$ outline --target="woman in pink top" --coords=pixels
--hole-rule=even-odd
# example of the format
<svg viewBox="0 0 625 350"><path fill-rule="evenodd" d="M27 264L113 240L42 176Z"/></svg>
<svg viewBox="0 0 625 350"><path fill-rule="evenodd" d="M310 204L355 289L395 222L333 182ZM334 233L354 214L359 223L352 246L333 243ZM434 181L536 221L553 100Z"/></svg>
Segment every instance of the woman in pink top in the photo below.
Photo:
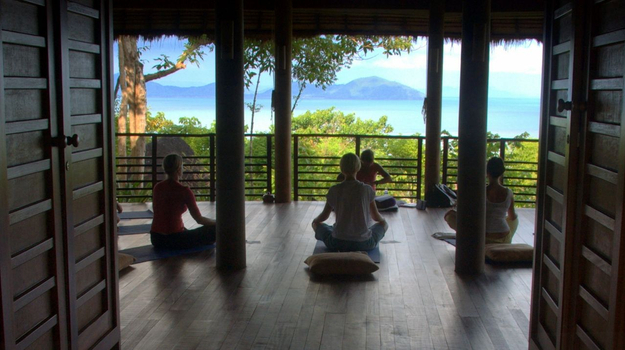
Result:
<svg viewBox="0 0 625 350"><path fill-rule="evenodd" d="M183 172L183 166L182 157L176 154L170 154L163 159L162 167L167 175L167 179L158 183L153 190L153 206L154 216L150 233L152 244L157 248L181 249L213 244L216 236L215 221L202 215L197 205L194 195L190 189L179 182ZM188 209L194 221L203 226L189 230L184 227L182 216Z"/></svg>
<svg viewBox="0 0 625 350"><path fill-rule="evenodd" d="M356 179L370 186L375 190L377 185L384 184L392 182L392 178L389 173L385 171L383 167L374 161L374 154L371 149L367 149L361 152L360 161L361 159L361 167L356 175ZM340 174L336 179L342 182L345 178L344 174ZM377 180L378 175L382 175L382 179Z"/></svg>

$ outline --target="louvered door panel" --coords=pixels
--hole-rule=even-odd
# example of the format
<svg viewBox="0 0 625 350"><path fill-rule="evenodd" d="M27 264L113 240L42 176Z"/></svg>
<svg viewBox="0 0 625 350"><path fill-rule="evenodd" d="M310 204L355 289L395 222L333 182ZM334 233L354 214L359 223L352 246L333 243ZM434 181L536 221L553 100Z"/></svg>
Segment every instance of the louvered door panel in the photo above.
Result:
<svg viewBox="0 0 625 350"><path fill-rule="evenodd" d="M583 155L580 159L580 171L583 175L578 192L579 202L576 215L578 219L576 234L577 239L574 251L577 274L572 281L571 288L575 292L572 304L574 312L569 325L575 331L568 343L574 348L618 349L614 345L615 321L617 317L615 305L618 298L612 286L618 284L619 274L618 267L613 264L619 260L621 229L616 226L617 220L622 222L622 206L624 185L622 177L625 164L622 155L625 151L621 139L621 128L623 116L623 81L625 66L625 4L621 1L593 1L588 3L585 12L588 18L585 46L588 58L585 92L585 99L580 102L580 107L586 111L583 132L584 143L581 148Z"/></svg>
<svg viewBox="0 0 625 350"><path fill-rule="evenodd" d="M68 218L67 226L70 251L68 257L70 264L68 271L74 282L70 291L70 310L76 322L72 328L73 345L78 349L87 349L99 343L107 347L115 342L118 335L117 293L115 268L115 246L110 229L111 207L115 205L111 200L111 165L109 161L111 142L109 79L110 67L108 8L105 3L97 0L67 1L66 15L67 21L62 49L67 58L62 88L66 103L64 110L64 130L67 135L78 135L79 144L66 150L65 156L70 164L66 187Z"/></svg>
<svg viewBox="0 0 625 350"><path fill-rule="evenodd" d="M25 2L1 0L1 52L0 65L4 79L0 91L0 122L3 126L1 151L2 163L0 181L2 203L0 243L1 255L1 276L4 347L8 349L19 348L42 349L67 348L65 268L63 251L64 243L61 215L61 189L59 169L59 155L51 141L59 135L54 86L56 75L49 63L54 59L54 34L48 24L52 14L51 9L43 2Z"/></svg>
<svg viewBox="0 0 625 350"><path fill-rule="evenodd" d="M539 202L537 210L536 265L535 263L531 331L531 347L545 349L559 349L563 346L561 335L568 331L563 320L568 318L568 291L565 286L571 278L573 261L569 247L574 242L574 229L575 217L571 211L575 208L576 199L577 163L578 155L580 112L571 106L582 83L582 45L579 27L583 19L580 9L583 1L552 1L547 12L547 29L545 47L545 87L543 93L543 111L541 139L541 185Z"/></svg>
<svg viewBox="0 0 625 350"><path fill-rule="evenodd" d="M45 0L0 0L0 48L2 52L0 63L3 78L0 82L0 265L0 279L2 326L1 349L70 349L113 348L119 343L117 287L115 268L115 245L110 227L114 227L112 193L111 154L112 144L110 102L110 10L108 0L72 2ZM79 135L79 144L69 145L66 136Z"/></svg>
<svg viewBox="0 0 625 350"><path fill-rule="evenodd" d="M620 301L625 287L623 262L625 243L622 239L625 183L625 130L621 127L624 119L625 31L625 2L615 0L579 0L567 5L556 5L548 15L551 20L547 46L550 51L545 60L548 81L543 104L550 123L543 124L544 137L541 141L547 155L542 174L541 192L545 193L537 211L537 255L531 325L531 347L546 349L623 349L624 303ZM550 259L553 237L557 237L560 259ZM546 292L558 287L559 300L547 301L553 293ZM562 192L554 182L554 175L565 183ZM562 164L559 176L557 167L554 163ZM554 197L560 205L553 206ZM554 279L550 278L551 273L559 276Z"/></svg>

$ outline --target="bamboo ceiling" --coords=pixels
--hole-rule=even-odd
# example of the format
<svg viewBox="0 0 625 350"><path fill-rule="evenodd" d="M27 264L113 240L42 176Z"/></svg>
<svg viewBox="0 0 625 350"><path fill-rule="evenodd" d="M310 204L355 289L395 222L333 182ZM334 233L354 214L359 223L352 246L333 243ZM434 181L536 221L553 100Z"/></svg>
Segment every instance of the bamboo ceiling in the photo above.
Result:
<svg viewBox="0 0 625 350"><path fill-rule="evenodd" d="M323 34L376 35L400 35L427 36L429 1L403 0L354 0L350 1L330 0L293 0L293 36L304 37ZM114 35L140 35L146 37L154 37L166 35L191 36L189 35L213 34L215 21L214 0L204 1L180 0L114 0ZM510 0L492 0L491 40L496 41L512 41L529 39L542 40L543 26L543 0L518 1ZM273 1L244 0L245 36L260 38L271 38L274 19ZM456 39L461 38L461 1L457 0L446 0L445 37Z"/></svg>

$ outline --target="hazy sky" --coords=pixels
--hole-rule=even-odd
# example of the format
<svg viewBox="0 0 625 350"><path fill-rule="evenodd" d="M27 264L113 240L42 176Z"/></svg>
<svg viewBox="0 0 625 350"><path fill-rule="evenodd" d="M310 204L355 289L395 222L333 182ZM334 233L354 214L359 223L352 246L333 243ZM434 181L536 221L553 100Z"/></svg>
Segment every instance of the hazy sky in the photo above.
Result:
<svg viewBox="0 0 625 350"><path fill-rule="evenodd" d="M520 97L539 97L542 65L542 44L531 41L509 47L491 45L490 82L491 93L498 92L512 93ZM339 71L337 84L345 84L355 79L374 75L401 83L425 92L426 88L427 43L426 39L420 39L411 53L387 57L378 50L368 55L363 60L355 60L351 68ZM156 81L163 85L186 86L200 86L214 82L214 53L206 51L204 60L199 67L189 64L186 69ZM459 85L461 45L448 43L444 49L444 65L443 84L446 96L456 94ZM156 63L154 58L164 54L175 60L184 48L184 42L173 38L168 38L161 41L144 44L150 48L142 53L146 73L154 71L153 67ZM262 76L261 81L261 90L271 88L273 79L269 76ZM116 73L118 68L115 61Z"/></svg>

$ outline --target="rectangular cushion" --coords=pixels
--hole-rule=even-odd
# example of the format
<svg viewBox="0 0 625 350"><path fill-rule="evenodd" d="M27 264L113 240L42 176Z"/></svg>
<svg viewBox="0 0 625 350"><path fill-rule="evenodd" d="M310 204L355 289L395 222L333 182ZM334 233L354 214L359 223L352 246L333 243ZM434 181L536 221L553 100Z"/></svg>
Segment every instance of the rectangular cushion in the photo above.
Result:
<svg viewBox="0 0 625 350"><path fill-rule="evenodd" d="M346 275L356 275L369 274L378 270L379 268L365 252L332 252L330 253L323 253L309 256L305 261L312 273L323 275L339 274Z"/></svg>

